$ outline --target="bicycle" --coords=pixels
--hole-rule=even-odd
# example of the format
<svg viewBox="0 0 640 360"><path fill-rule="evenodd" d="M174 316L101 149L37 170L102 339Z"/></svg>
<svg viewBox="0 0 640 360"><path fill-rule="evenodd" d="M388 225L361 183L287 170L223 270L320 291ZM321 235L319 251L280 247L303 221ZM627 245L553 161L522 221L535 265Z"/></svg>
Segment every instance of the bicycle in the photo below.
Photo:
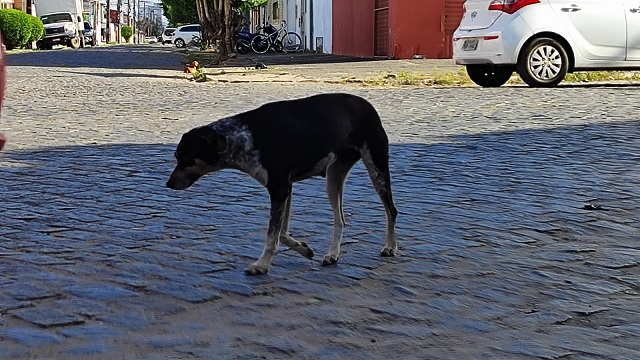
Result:
<svg viewBox="0 0 640 360"><path fill-rule="evenodd" d="M302 41L301 36L294 32L288 32L286 28L286 20L283 20L279 28L277 28L271 24L267 23L264 27L258 29L264 32L256 35L251 42L251 47L254 52L259 54L263 54L272 49L277 52L298 52L303 50Z"/></svg>

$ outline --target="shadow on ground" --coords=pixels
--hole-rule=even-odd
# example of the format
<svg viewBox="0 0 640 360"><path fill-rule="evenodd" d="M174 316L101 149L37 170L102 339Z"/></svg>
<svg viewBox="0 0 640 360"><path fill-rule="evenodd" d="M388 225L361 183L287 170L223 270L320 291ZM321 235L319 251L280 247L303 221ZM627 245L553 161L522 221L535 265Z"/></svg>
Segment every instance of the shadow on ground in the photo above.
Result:
<svg viewBox="0 0 640 360"><path fill-rule="evenodd" d="M630 217L638 217L631 201L639 191L638 157L640 142L635 135L640 122L630 122L457 136L448 144L394 144L391 149L394 194L401 214L399 227L418 237L424 227L444 242L460 238L460 230L478 225L507 231L520 228L547 229L567 213L579 217L584 203L596 199L606 208L626 209ZM10 211L4 215L5 229L29 231L54 227L93 231L96 221L117 219L115 230L121 232L134 213L142 216L131 220L145 235L159 239L180 237L209 228L226 228L228 245L252 248L247 254L258 253L261 241L245 242L247 238L260 238L266 220L268 200L265 192L256 182L237 172L225 171L207 176L187 191L179 192L168 190L164 184L173 167L173 144L115 144L95 146L79 146L3 152L0 168L0 190L3 194L3 206ZM325 238L332 218L324 190L324 179L318 178L294 185L294 214L292 228ZM347 182L345 200L352 229L382 231L382 208L362 165L358 163ZM111 237L108 226L98 235L105 239ZM73 220L66 216L71 213L75 214ZM89 215L92 221L82 221Z"/></svg>
<svg viewBox="0 0 640 360"><path fill-rule="evenodd" d="M205 52L197 53L197 52L192 55L205 66L211 68L238 67L254 67L258 62L268 66L283 65L323 64L340 63L351 63L367 61L382 60L387 60L382 58L365 58L324 54L298 53L280 53L270 52L263 54L250 53L231 58L220 64L210 64L213 56Z"/></svg>
<svg viewBox="0 0 640 360"><path fill-rule="evenodd" d="M150 45L126 45L99 47L91 47L75 50L65 48L46 51L41 51L10 53L6 56L7 65L12 66L63 67L70 68L99 68L119 70L126 69L182 70L183 64L187 62L186 52L176 50L174 46ZM207 67L238 67L247 66L252 67L259 62L268 66L273 65L344 63L376 60L376 58L361 58L322 54L308 54L302 53L296 54L276 53L258 54L252 53L238 56L218 65L208 65L216 54L208 52L196 52L191 54Z"/></svg>
<svg viewBox="0 0 640 360"><path fill-rule="evenodd" d="M7 54L6 61L8 66L26 66L49 67L78 68L95 68L119 70L126 69L181 70L182 64L186 58L181 54L174 51L172 47L156 45L117 45L119 46L91 47L75 50L67 48L44 51L35 51Z"/></svg>

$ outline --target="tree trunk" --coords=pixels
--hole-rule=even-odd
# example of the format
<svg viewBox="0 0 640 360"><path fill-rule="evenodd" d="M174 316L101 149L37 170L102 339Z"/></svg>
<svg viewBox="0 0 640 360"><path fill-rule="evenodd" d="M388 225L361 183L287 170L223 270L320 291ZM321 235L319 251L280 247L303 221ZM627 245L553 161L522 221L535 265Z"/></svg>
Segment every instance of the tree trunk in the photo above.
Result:
<svg viewBox="0 0 640 360"><path fill-rule="evenodd" d="M233 37L233 14L231 6L231 0L224 0L224 18L225 22L224 31L223 43L220 45L225 47L227 55L233 53L232 45Z"/></svg>
<svg viewBox="0 0 640 360"><path fill-rule="evenodd" d="M228 54L232 52L232 39L233 35L232 24L232 16L231 0L196 0L196 6L199 20L202 27L203 43L203 47L213 47L218 49L218 56L214 62L218 63L227 59Z"/></svg>

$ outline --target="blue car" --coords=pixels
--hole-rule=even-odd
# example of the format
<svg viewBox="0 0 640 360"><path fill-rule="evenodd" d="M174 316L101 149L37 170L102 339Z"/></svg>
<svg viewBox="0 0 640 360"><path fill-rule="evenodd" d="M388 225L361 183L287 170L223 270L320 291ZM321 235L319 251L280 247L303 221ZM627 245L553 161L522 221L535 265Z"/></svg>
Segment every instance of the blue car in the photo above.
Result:
<svg viewBox="0 0 640 360"><path fill-rule="evenodd" d="M88 45L94 46L96 45L96 41L95 34L94 30L89 22L85 21L84 24L84 34L85 44Z"/></svg>

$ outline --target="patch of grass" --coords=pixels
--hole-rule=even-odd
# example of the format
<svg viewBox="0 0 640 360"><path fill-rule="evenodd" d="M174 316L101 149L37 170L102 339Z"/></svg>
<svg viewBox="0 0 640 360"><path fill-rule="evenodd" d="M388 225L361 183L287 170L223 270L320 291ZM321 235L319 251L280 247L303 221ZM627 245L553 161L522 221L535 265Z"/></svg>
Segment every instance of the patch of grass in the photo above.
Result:
<svg viewBox="0 0 640 360"><path fill-rule="evenodd" d="M436 71L430 74L417 72L409 72L389 73L368 77L361 80L352 78L347 78L343 79L342 83L360 83L366 86L466 86L474 84L468 76L464 67L462 67L457 71L446 71L442 72ZM601 82L610 81L640 81L640 72L632 71L596 71L592 72L579 72L567 74L563 82L568 83ZM523 84L521 78L514 72L513 77L506 83L512 85Z"/></svg>
<svg viewBox="0 0 640 360"><path fill-rule="evenodd" d="M6 54L17 54L31 52L36 51L38 50L30 49L14 49L10 50L7 50Z"/></svg>
<svg viewBox="0 0 640 360"><path fill-rule="evenodd" d="M390 73L368 77L360 81L353 79L343 79L347 83L359 82L366 86L452 86L467 85L472 83L468 77L464 68L462 68L455 72L450 71L446 72L436 72L428 74L426 73L402 71L396 74Z"/></svg>
<svg viewBox="0 0 640 360"><path fill-rule="evenodd" d="M566 82L590 82L613 81L640 81L640 72L632 71L596 71L592 72L579 72L567 74L564 80Z"/></svg>

